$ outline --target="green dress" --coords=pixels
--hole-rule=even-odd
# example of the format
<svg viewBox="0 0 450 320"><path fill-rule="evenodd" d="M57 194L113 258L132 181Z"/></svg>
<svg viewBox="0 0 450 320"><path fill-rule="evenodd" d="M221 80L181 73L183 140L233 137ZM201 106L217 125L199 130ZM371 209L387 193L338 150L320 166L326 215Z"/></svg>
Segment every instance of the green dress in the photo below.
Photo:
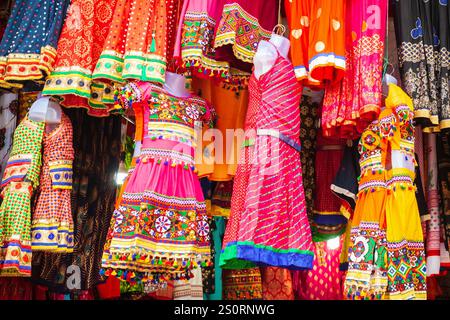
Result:
<svg viewBox="0 0 450 320"><path fill-rule="evenodd" d="M27 277L31 276L31 199L33 191L39 184L39 179L41 164L41 149L45 123L39 123L31 120L26 116L15 130L14 134L12 150L4 173L1 185L3 201L0 207L0 276L23 276Z"/></svg>

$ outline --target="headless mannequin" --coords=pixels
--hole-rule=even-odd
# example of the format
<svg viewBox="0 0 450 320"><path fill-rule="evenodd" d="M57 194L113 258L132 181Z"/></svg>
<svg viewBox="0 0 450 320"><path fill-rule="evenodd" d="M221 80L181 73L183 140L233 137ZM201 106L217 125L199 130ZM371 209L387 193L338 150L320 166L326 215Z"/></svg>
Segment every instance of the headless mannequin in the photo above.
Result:
<svg viewBox="0 0 450 320"><path fill-rule="evenodd" d="M61 122L62 109L57 102L51 100L51 97L45 96L40 98L34 102L29 111L29 119L38 122L46 122L46 132L50 132L56 128Z"/></svg>
<svg viewBox="0 0 450 320"><path fill-rule="evenodd" d="M389 84L391 83L397 85L398 83L397 79L395 77L388 73L386 73L383 79L382 88L382 92L385 97L387 97L389 92Z"/></svg>
<svg viewBox="0 0 450 320"><path fill-rule="evenodd" d="M254 74L257 79L262 75L270 70L273 66L278 56L277 49L281 56L286 58L288 54L290 47L290 42L287 38L277 34L273 33L269 41L261 40L259 43L258 48L253 60L254 66Z"/></svg>
<svg viewBox="0 0 450 320"><path fill-rule="evenodd" d="M186 78L182 75L170 72L167 72L166 75L165 83L162 87L169 93L177 97L188 97L192 94L186 89ZM141 141L135 141L135 147L133 157L139 157L141 153L141 149L142 143Z"/></svg>
<svg viewBox="0 0 450 320"><path fill-rule="evenodd" d="M171 94L177 97L187 97L191 95L189 91L187 90L186 85L186 80L184 76L182 75L170 72L166 72L166 78L165 83L163 86L164 89Z"/></svg>

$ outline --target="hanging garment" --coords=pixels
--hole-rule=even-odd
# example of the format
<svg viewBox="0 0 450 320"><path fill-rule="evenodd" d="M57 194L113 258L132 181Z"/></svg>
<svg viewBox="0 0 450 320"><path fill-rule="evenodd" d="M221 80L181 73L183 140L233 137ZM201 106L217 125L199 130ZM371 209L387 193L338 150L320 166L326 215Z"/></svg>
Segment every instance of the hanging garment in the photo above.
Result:
<svg viewBox="0 0 450 320"><path fill-rule="evenodd" d="M439 275L440 271L440 208L439 202L440 203L438 187L438 167L436 134L427 134L427 162L428 166L427 187L427 202L430 219L427 232L427 247L426 245L427 253L427 276Z"/></svg>
<svg viewBox="0 0 450 320"><path fill-rule="evenodd" d="M31 276L31 200L33 192L39 184L39 178L41 166L41 148L45 123L34 122L27 117L19 124L14 133L13 146L3 177L1 185L3 201L0 207L0 276L23 276L27 277Z"/></svg>
<svg viewBox="0 0 450 320"><path fill-rule="evenodd" d="M214 247L214 270L211 287L208 293L204 292L204 300L223 300L223 280L222 278L223 272L219 265L220 259L220 254L222 246L222 241L225 230L226 223L224 217L217 216L213 218L214 220L212 231L212 240Z"/></svg>
<svg viewBox="0 0 450 320"><path fill-rule="evenodd" d="M317 0L313 1L295 0L284 0L290 30L291 54L297 79L305 85L316 87L322 87L338 81L343 77L346 69L345 52L345 14L346 0Z"/></svg>
<svg viewBox="0 0 450 320"><path fill-rule="evenodd" d="M357 203L352 223L351 240L349 247L349 269L345 282L345 293L348 299L426 299L426 262L420 216L413 183L415 176L414 135L412 100L396 85L390 83L388 96L386 100L386 108L380 115L379 120L373 122L363 133L360 144L361 160L360 158L361 174ZM389 162L390 168L385 167Z"/></svg>
<svg viewBox="0 0 450 320"><path fill-rule="evenodd" d="M183 3L175 47L174 56L180 60L180 65L191 70L196 76L207 76L226 77L229 72L229 64L224 61L219 61L215 60L214 37L215 28L220 19L223 8L223 0L185 0Z"/></svg>
<svg viewBox="0 0 450 320"><path fill-rule="evenodd" d="M105 118L97 118L89 116L83 109L68 109L64 112L70 117L73 129L73 144L75 157L73 163L72 203L71 204L74 222L74 252L70 254L57 254L37 251L33 253L33 279L45 284L59 291L66 291L69 278L75 269L79 268L81 290L88 290L94 288L101 280L100 273L103 248L110 223L116 196L116 175L118 170L121 151L121 118L116 116Z"/></svg>
<svg viewBox="0 0 450 320"><path fill-rule="evenodd" d="M277 22L278 7L279 3L275 0L254 1L238 0L223 0L223 8L220 19L217 23L214 42L215 54L215 59L219 61L226 61L233 67L247 72L251 72L253 58L256 52L258 44L260 40L267 40L271 37L271 32Z"/></svg>
<svg viewBox="0 0 450 320"><path fill-rule="evenodd" d="M313 260L313 248L310 227L308 222L302 180L302 171L300 157L300 112L298 107L301 94L301 89L295 78L292 65L289 60L279 54L272 68L258 79L253 74L249 86L250 97L245 126L246 135L234 183L230 220L227 226L221 258L221 268L242 268L251 267L254 263L293 269L311 268Z"/></svg>
<svg viewBox="0 0 450 320"><path fill-rule="evenodd" d="M193 78L192 85L192 91L202 98L207 100L214 106L217 116L214 129L218 131L204 133L203 138L204 146L214 148L210 153L214 153L214 161L204 161L197 165L199 173L202 177L206 175L210 181L230 181L235 175L239 158L239 152L240 146L244 137L244 126L245 116L248 105L248 90L243 88L237 91L228 89L222 84L215 81Z"/></svg>
<svg viewBox="0 0 450 320"><path fill-rule="evenodd" d="M387 0L356 0L347 2L346 11L346 33L346 53L345 57L346 69L343 79L335 84L326 88L323 104L322 121L321 121L325 136L332 136L353 139L359 136L364 129L379 116L382 100L382 81L384 46L387 16Z"/></svg>
<svg viewBox="0 0 450 320"><path fill-rule="evenodd" d="M122 83L126 80L134 79L161 83L165 82L167 42L167 17L166 0L118 0L114 9L112 22L104 44L103 49L92 76L93 79Z"/></svg>
<svg viewBox="0 0 450 320"><path fill-rule="evenodd" d="M26 80L43 81L48 74L53 70L55 59L57 53L56 49L58 40L70 1L71 0L17 0L14 4L5 32L0 43L0 87L4 87L8 88L15 87L21 88Z"/></svg>
<svg viewBox="0 0 450 320"><path fill-rule="evenodd" d="M73 134L72 125L69 118L62 112L61 119L61 123L54 129L50 132L45 132L43 140L43 165L40 180L40 191L33 214L31 227L32 237L32 250L39 251L60 252L73 252L73 222L71 206L71 196L73 171L72 166L74 155L72 140Z"/></svg>
<svg viewBox="0 0 450 320"><path fill-rule="evenodd" d="M415 111L415 118L418 123L425 127L426 131L438 131L450 128L450 99L449 94L450 78L449 69L450 53L450 33L449 26L450 12L447 1L442 0L436 1L412 0L394 2L394 10L395 28L399 54L400 70L403 84L407 93L412 97Z"/></svg>
<svg viewBox="0 0 450 320"><path fill-rule="evenodd" d="M345 140L337 138L327 138L322 135L322 130L318 131L315 163L316 171L315 169L314 212L312 225L312 229L314 241L323 241L337 236L341 234L345 231L347 220L341 213L341 200L332 192L331 185L340 167L346 142Z"/></svg>
<svg viewBox="0 0 450 320"><path fill-rule="evenodd" d="M55 95L63 98L62 105L66 107L81 107L86 109L91 116L108 116L110 108L114 102L114 86L93 82L92 75L98 61L108 34L109 29L112 24L114 10L116 6L117 0L73 0L70 5L66 19L58 42L57 55L53 71L47 80L43 91L43 95Z"/></svg>
<svg viewBox="0 0 450 320"><path fill-rule="evenodd" d="M262 300L262 286L261 273L259 268L248 268L250 269L230 270L223 269L223 300Z"/></svg>
<svg viewBox="0 0 450 320"><path fill-rule="evenodd" d="M291 270L275 267L263 267L259 269L261 270L263 300L294 300L294 295L292 279Z"/></svg>
<svg viewBox="0 0 450 320"><path fill-rule="evenodd" d="M344 273L339 270L340 258L344 237L340 236L338 242L337 248L329 247L328 242L314 242L314 256L315 256L313 269L309 270L293 272L293 279L295 296L300 300L339 300L343 299L342 288L342 282Z"/></svg>
<svg viewBox="0 0 450 320"><path fill-rule="evenodd" d="M184 280L174 280L173 297L174 300L203 300L202 272L202 268L197 268L192 271L193 277L186 281Z"/></svg>
<svg viewBox="0 0 450 320"><path fill-rule="evenodd" d="M203 100L194 96L182 98L173 96L157 86L142 82L128 84L118 96L118 100L123 108L128 108L132 104L144 104L144 138L140 156L127 184L118 209L114 212L108 236L108 243L105 247L102 262L106 276L113 275L129 283L147 283L157 285L168 280L188 280L192 275L190 270L197 267L198 262L209 264L210 257L210 233L203 194L194 164L194 134L199 125L213 125L213 109Z"/></svg>
<svg viewBox="0 0 450 320"><path fill-rule="evenodd" d="M33 300L33 284L29 279L25 278L3 277L5 278L0 278L0 300Z"/></svg>
<svg viewBox="0 0 450 320"><path fill-rule="evenodd" d="M5 169L10 151L11 151L13 134L16 127L17 115L19 107L18 94L14 93L4 93L0 95L0 161L0 175L3 176L4 169Z"/></svg>
<svg viewBox="0 0 450 320"><path fill-rule="evenodd" d="M398 86L390 84L388 97L386 99L386 108L380 116L384 116L380 122L380 129L384 140L389 140L391 169L387 171L387 185L389 189L386 206L386 235L388 258L387 274L388 278L388 285L385 299L398 300L414 299L419 300L426 300L426 265L425 250L419 210L414 186L416 165L414 150L414 112L412 99Z"/></svg>

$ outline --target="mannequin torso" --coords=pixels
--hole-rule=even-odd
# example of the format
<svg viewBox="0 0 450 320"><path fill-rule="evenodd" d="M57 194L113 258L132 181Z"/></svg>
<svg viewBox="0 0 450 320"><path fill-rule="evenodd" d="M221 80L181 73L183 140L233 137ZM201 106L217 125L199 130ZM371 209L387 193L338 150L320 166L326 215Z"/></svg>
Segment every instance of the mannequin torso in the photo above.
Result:
<svg viewBox="0 0 450 320"><path fill-rule="evenodd" d="M257 79L259 79L261 75L267 72L272 68L278 57L278 53L282 56L286 58L288 54L290 46L290 41L284 37L274 33L271 37L269 41L261 40L258 46L258 48L253 60L254 66L254 74Z"/></svg>
<svg viewBox="0 0 450 320"><path fill-rule="evenodd" d="M58 103L52 100L51 101L51 97L45 96L47 97L42 97L35 101L31 107L29 111L28 117L32 120L38 122L46 122L46 131L49 132L56 128L61 122L61 118L62 110Z"/></svg>
<svg viewBox="0 0 450 320"><path fill-rule="evenodd" d="M171 94L178 97L187 97L191 95L189 91L187 90L186 85L186 80L184 76L182 75L170 72L166 72L166 78L165 83L162 87Z"/></svg>

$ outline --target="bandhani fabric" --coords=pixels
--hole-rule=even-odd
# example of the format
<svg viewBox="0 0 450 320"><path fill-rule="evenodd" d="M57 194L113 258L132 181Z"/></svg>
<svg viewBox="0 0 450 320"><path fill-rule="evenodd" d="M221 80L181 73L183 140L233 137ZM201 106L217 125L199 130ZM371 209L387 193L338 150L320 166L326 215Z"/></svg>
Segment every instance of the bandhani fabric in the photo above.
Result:
<svg viewBox="0 0 450 320"><path fill-rule="evenodd" d="M11 153L4 172L1 185L3 201L0 207L0 276L18 276L31 277L31 260L32 256L31 247L31 199L33 192L39 185L39 180L41 165L41 149L45 122L35 122L26 117L19 125L14 132L13 145Z"/></svg>
<svg viewBox="0 0 450 320"><path fill-rule="evenodd" d="M203 126L211 126L214 119L214 109L205 101L195 96L175 97L158 86L145 82L133 82L123 88L117 96L118 102L122 108L127 109L133 104L144 104L144 137L140 155L135 167L130 176L118 209L114 211L102 259L105 276L113 275L128 283L145 283L150 287L163 284L168 280L189 280L192 276L192 269L210 263L210 231L204 198L195 166L194 131Z"/></svg>
<svg viewBox="0 0 450 320"><path fill-rule="evenodd" d="M92 74L99 59L111 25L113 20L113 15L117 0L72 0L58 42L56 61L54 65L54 69L46 81L43 94L59 96L63 100L61 104L66 107L86 108L91 116L108 116L110 108L114 102L114 87L103 83L93 83Z"/></svg>
<svg viewBox="0 0 450 320"><path fill-rule="evenodd" d="M261 273L259 268L248 268L250 269L231 270L223 269L223 300L262 300L262 284Z"/></svg>
<svg viewBox="0 0 450 320"><path fill-rule="evenodd" d="M340 256L344 240L344 235L338 238L338 246L335 248L329 247L328 242L314 242L314 252L315 256L313 270L297 271L293 272L293 279L295 295L298 300L342 300L343 298L342 285L344 272L340 271L339 265L340 263Z"/></svg>
<svg viewBox="0 0 450 320"><path fill-rule="evenodd" d="M438 165L436 145L436 134L427 134L427 145L426 150L428 170L427 183L427 201L430 218L428 225L426 249L427 261L427 276L438 275L440 272L440 213L438 183Z"/></svg>
<svg viewBox="0 0 450 320"><path fill-rule="evenodd" d="M246 134L234 183L230 220L226 229L220 263L222 268L238 269L249 267L250 263L294 269L308 269L312 267L313 257L313 247L310 227L308 221L302 179L302 171L300 157L300 111L298 107L302 89L296 80L291 61L279 54L271 70L257 79L253 73L249 86L249 103L245 126Z"/></svg>
<svg viewBox="0 0 450 320"><path fill-rule="evenodd" d="M294 295L292 279L291 270L275 267L262 267L261 270L263 300L294 300Z"/></svg>
<svg viewBox="0 0 450 320"><path fill-rule="evenodd" d="M252 62L260 40L267 40L271 37L271 32L277 22L278 11L280 3L274 0L260 0L256 1L236 0L222 0L223 4L223 8L220 19L217 23L214 42L215 54L216 60L228 62L232 67L251 73Z"/></svg>
<svg viewBox="0 0 450 320"><path fill-rule="evenodd" d="M110 28L107 33L102 52L96 65L92 78L104 81L112 81L120 83L133 79L160 83L164 83L167 61L166 55L167 51L167 0L117 0L114 10Z"/></svg>
<svg viewBox="0 0 450 320"><path fill-rule="evenodd" d="M11 150L13 133L16 127L17 115L19 107L18 94L16 93L4 93L0 95L0 160L0 175L3 176L4 169L5 169L9 154Z"/></svg>
<svg viewBox="0 0 450 320"><path fill-rule="evenodd" d="M10 88L15 87L22 87L24 81L30 80L37 81L43 81L45 78L53 69L57 52L56 47L70 1L71 0L16 0L14 4L6 29L0 43L0 87Z"/></svg>
<svg viewBox="0 0 450 320"><path fill-rule="evenodd" d="M43 163L40 181L40 192L38 196L37 203L33 213L31 229L32 235L32 250L37 251L62 252L72 252L74 243L73 234L73 222L71 206L71 195L73 170L72 165L74 157L74 152L72 139L73 135L72 125L69 118L63 112L61 115L61 123L50 132L45 132L43 140Z"/></svg>
<svg viewBox="0 0 450 320"><path fill-rule="evenodd" d="M402 78L402 83L407 93L412 97L415 111L415 118L418 124L422 125L425 131L437 131L450 128L450 92L449 88L450 76L449 72L450 50L450 33L449 26L450 13L447 0L432 1L422 0L393 1L394 18L399 58L400 71Z"/></svg>
<svg viewBox="0 0 450 320"><path fill-rule="evenodd" d="M382 102L382 82L383 62L387 15L387 0L357 0L347 2L345 23L346 35L345 53L346 69L345 74L342 80L326 88L323 104L322 121L321 121L325 136L330 136L354 139L360 136L363 130L379 115Z"/></svg>
<svg viewBox="0 0 450 320"><path fill-rule="evenodd" d="M314 1L288 0L284 0L290 30L291 54L297 79L305 85L316 87L322 87L338 81L343 77L346 69L345 52L345 14L346 0L318 0Z"/></svg>

